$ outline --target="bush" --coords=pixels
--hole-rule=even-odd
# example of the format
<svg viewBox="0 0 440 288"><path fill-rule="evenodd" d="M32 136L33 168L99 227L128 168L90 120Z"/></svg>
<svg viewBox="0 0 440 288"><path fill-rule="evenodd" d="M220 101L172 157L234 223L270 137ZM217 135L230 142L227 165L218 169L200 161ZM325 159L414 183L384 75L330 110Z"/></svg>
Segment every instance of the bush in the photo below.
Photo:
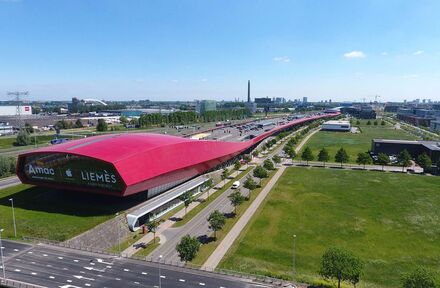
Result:
<svg viewBox="0 0 440 288"><path fill-rule="evenodd" d="M108 126L104 119L98 119L98 123L96 127L96 130L101 132L106 131L108 130Z"/></svg>
<svg viewBox="0 0 440 288"><path fill-rule="evenodd" d="M0 156L0 177L5 177L15 173L16 162L15 158L10 157Z"/></svg>
<svg viewBox="0 0 440 288"><path fill-rule="evenodd" d="M26 146L31 144L31 138L29 132L26 131L28 130L22 130L17 134L16 141L14 144L17 146Z"/></svg>

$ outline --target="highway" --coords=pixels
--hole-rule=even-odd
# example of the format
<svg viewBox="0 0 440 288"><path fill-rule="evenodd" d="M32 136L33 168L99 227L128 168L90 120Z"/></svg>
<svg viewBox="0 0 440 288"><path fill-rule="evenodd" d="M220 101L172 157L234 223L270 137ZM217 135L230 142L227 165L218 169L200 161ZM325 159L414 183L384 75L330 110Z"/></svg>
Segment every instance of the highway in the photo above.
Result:
<svg viewBox="0 0 440 288"><path fill-rule="evenodd" d="M4 253L6 278L43 287L77 288L96 287L118 288L123 287L159 287L159 281L162 288L180 287L184 288L195 287L239 288L268 287L264 285L252 283L248 280L222 275L160 264L113 257L60 248L54 246L26 244L4 240L2 249ZM2 272L2 266L0 266L0 272Z"/></svg>

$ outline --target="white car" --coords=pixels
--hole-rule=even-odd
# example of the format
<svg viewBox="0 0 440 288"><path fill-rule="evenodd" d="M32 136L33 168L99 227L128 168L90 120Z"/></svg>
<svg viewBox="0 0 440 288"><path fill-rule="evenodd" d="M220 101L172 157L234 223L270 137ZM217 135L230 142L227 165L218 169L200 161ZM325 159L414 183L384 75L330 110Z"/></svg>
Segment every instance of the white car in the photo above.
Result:
<svg viewBox="0 0 440 288"><path fill-rule="evenodd" d="M232 185L231 188L234 189L235 189L239 188L240 184L240 182L239 181L235 181Z"/></svg>

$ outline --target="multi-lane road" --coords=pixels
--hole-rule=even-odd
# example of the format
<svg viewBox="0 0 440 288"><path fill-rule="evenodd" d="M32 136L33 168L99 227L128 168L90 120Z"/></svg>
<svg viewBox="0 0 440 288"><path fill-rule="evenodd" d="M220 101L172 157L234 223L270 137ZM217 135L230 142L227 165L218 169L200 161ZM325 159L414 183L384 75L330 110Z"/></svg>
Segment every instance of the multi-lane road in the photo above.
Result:
<svg viewBox="0 0 440 288"><path fill-rule="evenodd" d="M9 241L3 241L2 248L4 255L6 279L18 281L43 287L75 288L98 287L128 287L162 287L166 288L177 287L187 288L192 287L242 288L263 287L267 286L239 278L212 273L155 263L105 256L52 246L26 244ZM0 279L3 274L1 263L0 268Z"/></svg>
<svg viewBox="0 0 440 288"><path fill-rule="evenodd" d="M12 177L3 178L5 179L0 179L0 189L1 189L16 185L20 183L21 183L17 176L10 176Z"/></svg>

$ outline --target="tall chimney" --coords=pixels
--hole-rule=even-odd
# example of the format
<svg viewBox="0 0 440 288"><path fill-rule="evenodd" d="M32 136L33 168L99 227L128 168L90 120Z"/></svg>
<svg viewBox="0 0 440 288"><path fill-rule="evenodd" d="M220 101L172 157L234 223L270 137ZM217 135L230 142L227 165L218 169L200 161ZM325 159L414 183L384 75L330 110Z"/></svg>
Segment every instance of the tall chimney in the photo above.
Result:
<svg viewBox="0 0 440 288"><path fill-rule="evenodd" d="M248 98L247 102L251 103L249 102L251 102L250 93L250 80L248 80Z"/></svg>

